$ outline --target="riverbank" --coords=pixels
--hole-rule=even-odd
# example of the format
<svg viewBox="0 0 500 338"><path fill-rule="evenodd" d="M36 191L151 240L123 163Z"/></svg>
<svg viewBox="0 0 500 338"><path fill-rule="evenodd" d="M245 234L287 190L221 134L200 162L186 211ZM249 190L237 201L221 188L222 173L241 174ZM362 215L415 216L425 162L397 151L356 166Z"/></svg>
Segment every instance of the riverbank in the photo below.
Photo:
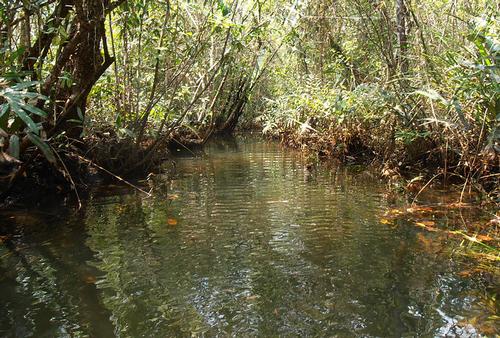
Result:
<svg viewBox="0 0 500 338"><path fill-rule="evenodd" d="M406 192L415 197L428 188L434 186L446 186L463 191L458 196L457 204L462 202L465 194L475 194L477 203L490 203L500 205L500 154L493 149L471 154L466 157L453 150L452 143L441 138L437 139L429 135L405 142L395 136L389 125L363 124L360 119L351 123L335 125L327 121L318 120L313 124L302 128L277 126L275 130L266 132L269 136L292 148L299 149L307 153L311 163L323 160L335 159L347 164L359 164L371 167L378 176L385 179L397 190Z"/></svg>

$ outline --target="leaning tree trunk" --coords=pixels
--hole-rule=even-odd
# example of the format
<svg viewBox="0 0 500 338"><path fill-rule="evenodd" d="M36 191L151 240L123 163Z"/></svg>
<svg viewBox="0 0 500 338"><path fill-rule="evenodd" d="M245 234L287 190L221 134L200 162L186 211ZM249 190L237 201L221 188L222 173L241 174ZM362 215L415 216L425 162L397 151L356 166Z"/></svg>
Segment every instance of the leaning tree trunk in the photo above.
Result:
<svg viewBox="0 0 500 338"><path fill-rule="evenodd" d="M54 69L53 73L44 86L44 90L48 91L52 90L53 102L61 102L55 108L58 123L55 127L55 132L65 131L67 136L73 138L80 138L83 127L83 120L85 116L87 98L92 88L100 77L112 63L113 59L109 55L106 43L105 26L106 9L109 8L109 1L103 0L73 0L75 14L71 27L70 38L58 60L59 69ZM59 80L59 74L69 75L72 83ZM73 121L82 121L80 123Z"/></svg>
<svg viewBox="0 0 500 338"><path fill-rule="evenodd" d="M106 15L126 0L58 0L52 14L24 58L23 69L32 73L33 80L39 80L43 81L41 93L51 98L52 106L46 107L46 111L54 112L56 120L44 121L48 136L63 132L69 137L79 139L83 128L83 120L85 116L87 98L93 86L114 60L109 54L106 41L105 22ZM48 53L54 47L58 48L58 54L49 75L44 79L37 79L36 65L40 66ZM67 20L71 21L68 39L61 46L54 46L55 31ZM44 103L40 102L40 108L44 108Z"/></svg>
<svg viewBox="0 0 500 338"><path fill-rule="evenodd" d="M88 95L99 78L114 61L109 54L106 42L105 27L105 16L126 0L58 0L52 14L46 22L38 37L31 46L23 61L23 70L32 74L32 78L43 82L41 90L42 94L51 98L51 106L44 108L44 102L39 102L38 106L48 112L53 112L55 119L42 121L48 138L63 132L70 138L81 139ZM55 63L48 76L44 79L38 79L35 67L39 67L53 46L57 30L66 19L71 21L69 37L59 48ZM25 135L19 152L23 153L30 144L30 140ZM69 75L69 82L63 79ZM73 122L80 120L79 124Z"/></svg>

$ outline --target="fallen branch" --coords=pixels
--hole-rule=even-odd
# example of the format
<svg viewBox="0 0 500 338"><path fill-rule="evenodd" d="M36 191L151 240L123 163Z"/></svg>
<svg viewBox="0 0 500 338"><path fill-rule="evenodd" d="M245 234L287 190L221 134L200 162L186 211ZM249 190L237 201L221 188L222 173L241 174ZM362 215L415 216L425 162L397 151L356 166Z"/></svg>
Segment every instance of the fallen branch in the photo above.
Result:
<svg viewBox="0 0 500 338"><path fill-rule="evenodd" d="M76 155L79 159L91 165L113 177L124 183L137 190L145 194L149 197L152 197L151 193L144 190L139 187L120 177L116 175L104 168L95 163L94 162L79 155Z"/></svg>

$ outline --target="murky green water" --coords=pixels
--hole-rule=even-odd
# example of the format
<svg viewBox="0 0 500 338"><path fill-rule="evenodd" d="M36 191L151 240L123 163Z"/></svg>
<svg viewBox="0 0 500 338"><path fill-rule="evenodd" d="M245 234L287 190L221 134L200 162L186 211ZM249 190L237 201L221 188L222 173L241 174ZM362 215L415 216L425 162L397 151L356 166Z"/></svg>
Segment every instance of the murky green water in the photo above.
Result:
<svg viewBox="0 0 500 338"><path fill-rule="evenodd" d="M474 336L478 332L473 319L491 315L485 310L484 297L487 286L482 278L465 278L459 273L468 267L453 261L433 239L416 227L400 223L396 226L380 223L381 215L395 203L381 184L364 174L353 174L344 169L324 168L308 171L297 153L282 150L274 143L241 140L236 143L220 142L209 147L203 157L186 156L178 161L175 180L155 178L157 189L151 198L131 192L119 195L96 193L79 214L73 214L65 208L12 213L0 221L2 234L0 248L0 337L101 337L246 336L274 337L279 336Z"/></svg>

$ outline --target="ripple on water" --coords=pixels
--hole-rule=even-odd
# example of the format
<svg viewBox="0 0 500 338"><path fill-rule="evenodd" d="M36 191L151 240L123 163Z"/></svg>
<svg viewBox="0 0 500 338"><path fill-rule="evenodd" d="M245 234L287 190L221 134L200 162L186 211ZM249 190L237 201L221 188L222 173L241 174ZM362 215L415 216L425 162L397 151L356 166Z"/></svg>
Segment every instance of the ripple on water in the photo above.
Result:
<svg viewBox="0 0 500 338"><path fill-rule="evenodd" d="M8 273L0 281L0 287L9 292L1 294L0 335L12 336L16 330L24 336L56 335L109 336L179 336L203 334L210 336L413 336L477 335L476 329L465 320L484 315L478 306L481 286L459 277L455 271L460 268L446 257L420 249L417 229L402 224L393 227L379 223L379 219L389 204L379 183L362 174L355 174L344 168L318 167L312 171L305 169L299 153L281 150L275 143L240 141L235 149L223 143L209 148L203 157L185 157L177 161L178 177L164 182L172 199L167 199L162 191L149 199L135 194L93 198L82 214L66 217L64 232L55 236L51 230L19 235L16 254L2 255L1 268Z"/></svg>

